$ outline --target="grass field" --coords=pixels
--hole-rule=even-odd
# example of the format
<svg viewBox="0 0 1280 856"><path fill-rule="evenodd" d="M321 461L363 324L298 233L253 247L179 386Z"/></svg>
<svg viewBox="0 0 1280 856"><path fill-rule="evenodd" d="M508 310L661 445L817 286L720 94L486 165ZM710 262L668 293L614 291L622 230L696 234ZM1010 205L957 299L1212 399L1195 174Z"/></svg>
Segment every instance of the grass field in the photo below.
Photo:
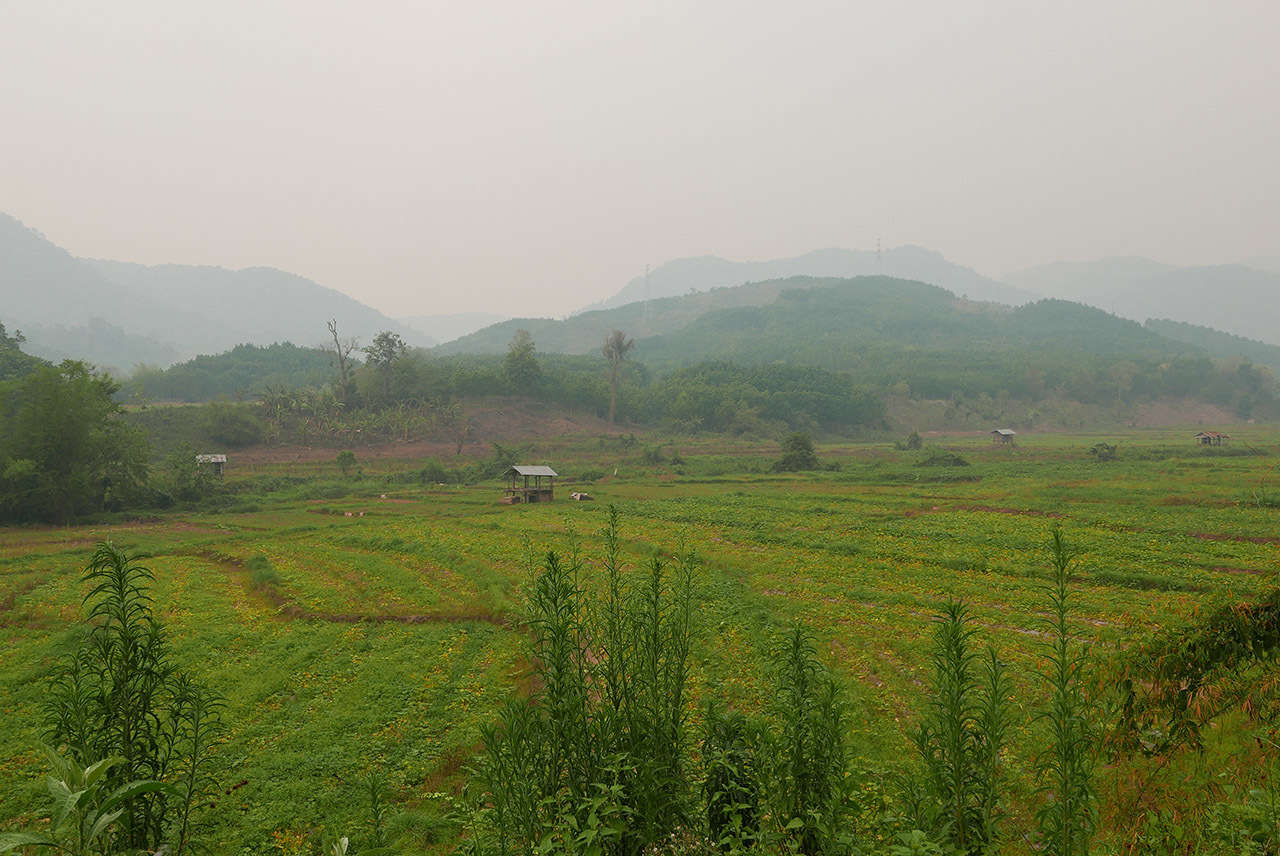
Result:
<svg viewBox="0 0 1280 856"><path fill-rule="evenodd" d="M182 665L228 699L217 765L227 785L248 781L202 814L202 837L213 853L311 853L319 831L356 833L363 821L359 781L372 770L386 779L396 809L416 812L417 843L425 850L449 850L454 829L440 819L487 722L524 675L516 608L532 552L567 548L577 538L591 560L611 502L619 507L625 552L630 560L691 547L700 557L692 706L711 693L745 710L759 710L770 692L771 633L793 616L806 618L849 694L852 753L879 770L910 761L908 732L924 700L933 616L946 596L963 597L978 620L979 643L995 645L1016 674L1020 707L1010 763L1016 793L1028 803L1030 758L1040 738L1030 714L1042 695L1036 675L1043 639L1048 531L1058 525L1081 555L1077 627L1105 652L1165 623L1273 588L1280 568L1280 508L1258 502L1259 481L1280 452L1280 432L1249 427L1231 431L1266 455L1247 455L1241 445L1205 452L1190 444L1195 430L1135 432L1112 436L1020 435L1017 449L994 448L980 436L936 440L971 466L918 466L919 453L893 450L888 444L834 444L818 450L840 470L809 474L770 474L768 452L717 441L678 442L682 465L652 464L598 441L547 443L535 457L570 474L594 468L612 474L589 486L598 502L499 507L497 485L434 487L390 485L370 470L328 499L279 498L255 503L256 512L179 514L149 523L0 530L0 829L38 825L46 803L39 750L42 686L82 616L82 568L97 542L108 539L151 554L155 601ZM1222 760L1240 743L1243 728L1226 727L1206 757ZM1099 440L1119 444L1119 461L1101 462L1087 452ZM1247 779L1250 757L1222 768L1225 777ZM254 579L255 556L270 560L271 580ZM1104 767L1100 776L1117 782L1130 771ZM1102 810L1114 839L1122 823ZM1280 499L1279 470L1266 492Z"/></svg>

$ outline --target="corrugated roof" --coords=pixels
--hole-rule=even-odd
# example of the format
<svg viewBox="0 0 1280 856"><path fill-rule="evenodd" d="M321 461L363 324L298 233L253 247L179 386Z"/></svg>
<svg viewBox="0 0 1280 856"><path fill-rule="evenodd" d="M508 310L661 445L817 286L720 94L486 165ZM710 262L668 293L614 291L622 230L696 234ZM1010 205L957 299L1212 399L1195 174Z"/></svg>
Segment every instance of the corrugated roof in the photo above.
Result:
<svg viewBox="0 0 1280 856"><path fill-rule="evenodd" d="M225 454L196 454L196 461L199 463L226 463L227 459Z"/></svg>
<svg viewBox="0 0 1280 856"><path fill-rule="evenodd" d="M509 472L513 471L519 475L524 476L550 476L555 477L559 475L554 470L547 466L533 465L514 465Z"/></svg>
<svg viewBox="0 0 1280 856"><path fill-rule="evenodd" d="M990 433L999 434L1003 436L1009 436L1016 435L1016 431L1009 429L996 429Z"/></svg>

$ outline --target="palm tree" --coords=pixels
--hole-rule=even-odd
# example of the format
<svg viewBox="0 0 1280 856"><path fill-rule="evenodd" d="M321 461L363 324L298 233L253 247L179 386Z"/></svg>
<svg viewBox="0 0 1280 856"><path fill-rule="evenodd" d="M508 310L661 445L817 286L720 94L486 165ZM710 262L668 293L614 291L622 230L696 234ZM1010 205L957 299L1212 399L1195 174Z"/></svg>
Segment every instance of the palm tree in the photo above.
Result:
<svg viewBox="0 0 1280 856"><path fill-rule="evenodd" d="M615 422L616 398L619 370L622 363L627 358L627 354L635 345L634 340L628 337L620 330L615 329L606 336L601 351L611 368L611 393L609 419L610 423Z"/></svg>

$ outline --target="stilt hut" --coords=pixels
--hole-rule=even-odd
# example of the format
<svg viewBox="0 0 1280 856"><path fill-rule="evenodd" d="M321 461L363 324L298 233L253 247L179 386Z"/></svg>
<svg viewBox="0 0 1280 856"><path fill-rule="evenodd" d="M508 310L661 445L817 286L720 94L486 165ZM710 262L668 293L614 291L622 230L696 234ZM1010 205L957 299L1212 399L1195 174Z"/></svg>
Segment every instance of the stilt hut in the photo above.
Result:
<svg viewBox="0 0 1280 856"><path fill-rule="evenodd" d="M1015 440L1016 432L1011 429L1005 428L993 430L990 434L995 445L1015 445Z"/></svg>
<svg viewBox="0 0 1280 856"><path fill-rule="evenodd" d="M505 474L508 481L508 486L501 501L507 504L554 501L553 483L558 474L548 466L516 465L508 469Z"/></svg>

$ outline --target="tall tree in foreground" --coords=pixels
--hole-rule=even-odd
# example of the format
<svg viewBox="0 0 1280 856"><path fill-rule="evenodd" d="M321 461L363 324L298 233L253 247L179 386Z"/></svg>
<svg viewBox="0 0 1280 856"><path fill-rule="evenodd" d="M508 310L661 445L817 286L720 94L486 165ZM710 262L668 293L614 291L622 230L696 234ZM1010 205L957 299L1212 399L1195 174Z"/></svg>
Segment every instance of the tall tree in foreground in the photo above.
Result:
<svg viewBox="0 0 1280 856"><path fill-rule="evenodd" d="M615 422L616 404L616 397L620 366L627 359L627 355L635 345L634 340L626 336L621 330L613 329L605 338L602 348L602 354L609 363L611 372L610 379L611 393L609 419L610 423Z"/></svg>

